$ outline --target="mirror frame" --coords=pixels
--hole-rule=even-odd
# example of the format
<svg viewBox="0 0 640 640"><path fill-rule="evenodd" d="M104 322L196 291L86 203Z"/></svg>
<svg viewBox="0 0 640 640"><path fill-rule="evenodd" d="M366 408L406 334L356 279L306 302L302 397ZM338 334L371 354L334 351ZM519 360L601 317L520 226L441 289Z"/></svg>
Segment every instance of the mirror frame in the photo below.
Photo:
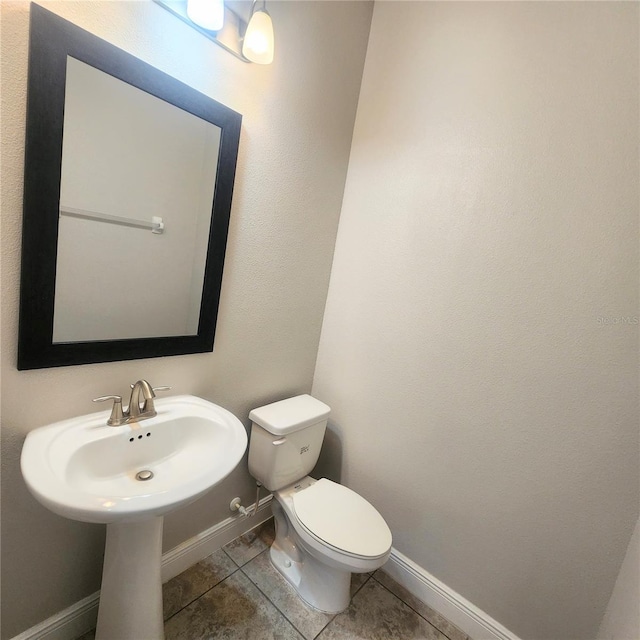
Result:
<svg viewBox="0 0 640 640"><path fill-rule="evenodd" d="M20 370L208 352L213 349L239 143L242 115L36 4L31 4L25 160L18 366ZM222 129L198 330L196 335L53 343L53 325L61 176L63 123L67 56L73 57L213 124ZM103 295L113 295L113 291L105 291Z"/></svg>

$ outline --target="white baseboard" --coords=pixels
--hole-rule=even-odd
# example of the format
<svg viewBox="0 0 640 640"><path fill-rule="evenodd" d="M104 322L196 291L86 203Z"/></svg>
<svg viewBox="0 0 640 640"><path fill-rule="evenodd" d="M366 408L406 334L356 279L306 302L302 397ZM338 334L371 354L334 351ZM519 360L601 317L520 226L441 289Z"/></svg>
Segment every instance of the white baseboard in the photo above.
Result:
<svg viewBox="0 0 640 640"><path fill-rule="evenodd" d="M382 569L421 601L440 613L470 637L474 640L520 640L517 636L476 606L470 602L395 549L392 548L391 557Z"/></svg>
<svg viewBox="0 0 640 640"><path fill-rule="evenodd" d="M162 559L162 579L163 583L178 575L215 551L271 517L271 506L272 494L259 501L259 506L256 514L250 518L238 515L230 517L189 539L165 553Z"/></svg>
<svg viewBox="0 0 640 640"><path fill-rule="evenodd" d="M16 636L11 640L73 640L96 626L99 596L99 591L60 612Z"/></svg>
<svg viewBox="0 0 640 640"><path fill-rule="evenodd" d="M162 581L165 582L176 576L228 543L271 517L271 495L260 500L256 515L250 518L238 515L227 518L162 555ZM96 624L100 592L98 591L16 636L10 640L73 640L95 627Z"/></svg>
<svg viewBox="0 0 640 640"><path fill-rule="evenodd" d="M420 600L439 612L474 640L520 640L517 636L477 607L395 549L392 549L391 555L383 570ZM249 519L242 516L230 517L163 554L162 563L162 581L166 582L239 536L271 517L271 495L261 499L256 516ZM11 640L72 640L95 627L100 592L96 592L46 620L16 636Z"/></svg>

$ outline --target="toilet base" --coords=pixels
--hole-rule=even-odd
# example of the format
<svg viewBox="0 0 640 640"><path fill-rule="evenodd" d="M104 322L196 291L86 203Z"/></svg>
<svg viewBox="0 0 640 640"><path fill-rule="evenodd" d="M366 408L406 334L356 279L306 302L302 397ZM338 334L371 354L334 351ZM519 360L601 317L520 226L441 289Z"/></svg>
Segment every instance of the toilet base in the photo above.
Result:
<svg viewBox="0 0 640 640"><path fill-rule="evenodd" d="M310 555L305 553L303 560L299 562L292 560L278 545L276 540L270 548L270 556L272 564L294 589L305 603L314 609L324 613L333 614L342 612L349 606L350 592L351 572L337 569L323 564Z"/></svg>
<svg viewBox="0 0 640 640"><path fill-rule="evenodd" d="M295 590L301 599L312 608L325 613L334 614L341 612L348 608L350 601L351 574L372 572L381 567L388 558L390 550L379 556L357 556L342 552L313 535L298 522L293 503L293 495L298 491L303 490L316 482L313 478L305 477L295 484L275 492L274 499L271 504L275 522L275 539L270 549L270 557L273 565Z"/></svg>

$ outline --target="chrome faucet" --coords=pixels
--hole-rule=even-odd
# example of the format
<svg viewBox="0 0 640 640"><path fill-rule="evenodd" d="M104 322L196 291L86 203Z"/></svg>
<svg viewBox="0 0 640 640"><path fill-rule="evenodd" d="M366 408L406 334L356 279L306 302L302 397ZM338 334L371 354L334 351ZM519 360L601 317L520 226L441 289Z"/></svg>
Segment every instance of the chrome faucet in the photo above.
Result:
<svg viewBox="0 0 640 640"><path fill-rule="evenodd" d="M109 400L114 401L110 417L107 421L107 425L112 426L118 426L151 418L157 415L154 404L155 391L170 390L170 386L153 387L145 380L138 380L135 384L131 385L131 395L127 409L123 411L122 404L122 397L115 395L102 396L94 399L93 402L101 402Z"/></svg>
<svg viewBox="0 0 640 640"><path fill-rule="evenodd" d="M152 417L157 415L154 405L153 400L155 396L154 390L146 380L138 380L132 387L128 408L129 418L132 421ZM141 393L144 399L144 405L140 408L140 399Z"/></svg>

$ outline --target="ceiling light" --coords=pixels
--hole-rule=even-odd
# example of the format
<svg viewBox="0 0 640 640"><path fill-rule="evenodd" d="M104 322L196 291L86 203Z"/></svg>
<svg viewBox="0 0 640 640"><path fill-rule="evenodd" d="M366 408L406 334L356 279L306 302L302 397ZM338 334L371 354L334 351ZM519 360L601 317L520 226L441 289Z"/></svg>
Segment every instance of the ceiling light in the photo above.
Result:
<svg viewBox="0 0 640 640"><path fill-rule="evenodd" d="M273 24L270 16L265 7L265 1L263 0L261 9L255 9L256 3L254 3L254 8L245 33L242 48L242 55L252 62L260 64L268 64L272 63L274 55L274 39Z"/></svg>
<svg viewBox="0 0 640 640"><path fill-rule="evenodd" d="M199 26L210 31L218 31L223 27L224 21L224 0L188 0L186 9L189 19Z"/></svg>

